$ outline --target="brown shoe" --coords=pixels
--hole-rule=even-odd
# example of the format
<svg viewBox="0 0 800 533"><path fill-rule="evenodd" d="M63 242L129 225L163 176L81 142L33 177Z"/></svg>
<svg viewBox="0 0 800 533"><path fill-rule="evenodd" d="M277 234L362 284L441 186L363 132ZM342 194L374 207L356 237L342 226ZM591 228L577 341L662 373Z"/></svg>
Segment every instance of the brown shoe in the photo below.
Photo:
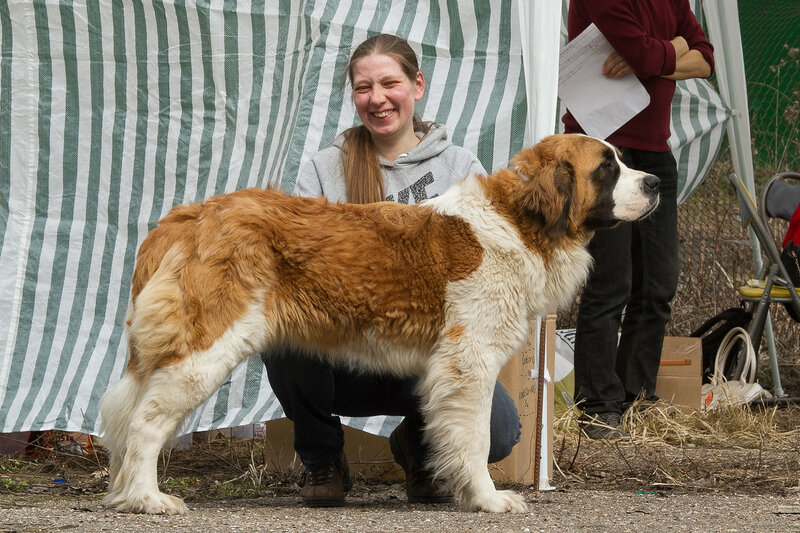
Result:
<svg viewBox="0 0 800 533"><path fill-rule="evenodd" d="M330 464L315 470L307 470L304 476L305 480L300 494L304 504L310 507L334 507L343 506L345 502L345 495L352 487L352 481L350 477L348 464L343 451L339 458Z"/></svg>
<svg viewBox="0 0 800 533"><path fill-rule="evenodd" d="M452 493L446 492L444 483L441 479L434 481L428 471L416 465L409 453L406 444L406 426L404 420L392 433L389 438L390 448L395 460L404 470L406 477L406 492L409 503L452 503L454 499Z"/></svg>

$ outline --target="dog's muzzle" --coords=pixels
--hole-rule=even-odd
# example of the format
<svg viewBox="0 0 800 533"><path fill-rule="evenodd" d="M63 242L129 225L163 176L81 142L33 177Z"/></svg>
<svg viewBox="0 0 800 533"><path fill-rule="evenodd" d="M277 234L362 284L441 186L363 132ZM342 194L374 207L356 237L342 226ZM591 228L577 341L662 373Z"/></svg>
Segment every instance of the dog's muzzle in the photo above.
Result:
<svg viewBox="0 0 800 533"><path fill-rule="evenodd" d="M652 213L657 207L659 203L660 196L659 192L661 179L655 175L649 174L643 178L641 185L642 191L649 201L648 207L642 217L643 218Z"/></svg>

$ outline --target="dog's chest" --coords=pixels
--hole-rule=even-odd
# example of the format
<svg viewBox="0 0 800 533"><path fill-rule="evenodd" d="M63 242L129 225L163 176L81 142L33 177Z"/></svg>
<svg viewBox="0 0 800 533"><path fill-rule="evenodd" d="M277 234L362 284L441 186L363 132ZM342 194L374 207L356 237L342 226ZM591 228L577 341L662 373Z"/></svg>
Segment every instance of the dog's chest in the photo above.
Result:
<svg viewBox="0 0 800 533"><path fill-rule="evenodd" d="M576 293L585 283L592 265L592 257L584 247L576 247L573 249L563 250L556 253L545 270L545 282L542 288L542 295L549 309L547 312L553 312L558 308L570 303Z"/></svg>

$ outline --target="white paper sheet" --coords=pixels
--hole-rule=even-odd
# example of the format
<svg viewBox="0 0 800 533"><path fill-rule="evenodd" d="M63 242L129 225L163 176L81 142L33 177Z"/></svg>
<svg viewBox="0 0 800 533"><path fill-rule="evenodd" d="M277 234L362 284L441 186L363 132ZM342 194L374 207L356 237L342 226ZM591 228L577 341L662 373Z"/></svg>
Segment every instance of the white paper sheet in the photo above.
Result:
<svg viewBox="0 0 800 533"><path fill-rule="evenodd" d="M565 46L560 53L559 70L559 96L585 132L589 135L603 139L607 137L645 108L650 103L650 97L636 76L632 74L617 79L607 78L602 73L603 63L614 50L595 25L591 24L588 28Z"/></svg>

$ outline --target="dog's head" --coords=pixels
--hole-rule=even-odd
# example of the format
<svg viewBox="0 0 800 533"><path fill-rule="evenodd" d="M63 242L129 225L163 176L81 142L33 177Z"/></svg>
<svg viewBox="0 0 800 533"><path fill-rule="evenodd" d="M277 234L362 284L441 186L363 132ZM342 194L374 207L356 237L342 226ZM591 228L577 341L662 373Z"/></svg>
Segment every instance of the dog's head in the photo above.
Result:
<svg viewBox="0 0 800 533"><path fill-rule="evenodd" d="M615 225L622 221L634 221L649 215L658 205L659 197L658 188L660 179L655 176L631 169L622 162L618 150L604 141L583 135L563 134L548 137L532 147L518 153L513 160L514 169L522 181L517 200L518 205L539 221L547 234L554 238L566 235L576 235Z"/></svg>

